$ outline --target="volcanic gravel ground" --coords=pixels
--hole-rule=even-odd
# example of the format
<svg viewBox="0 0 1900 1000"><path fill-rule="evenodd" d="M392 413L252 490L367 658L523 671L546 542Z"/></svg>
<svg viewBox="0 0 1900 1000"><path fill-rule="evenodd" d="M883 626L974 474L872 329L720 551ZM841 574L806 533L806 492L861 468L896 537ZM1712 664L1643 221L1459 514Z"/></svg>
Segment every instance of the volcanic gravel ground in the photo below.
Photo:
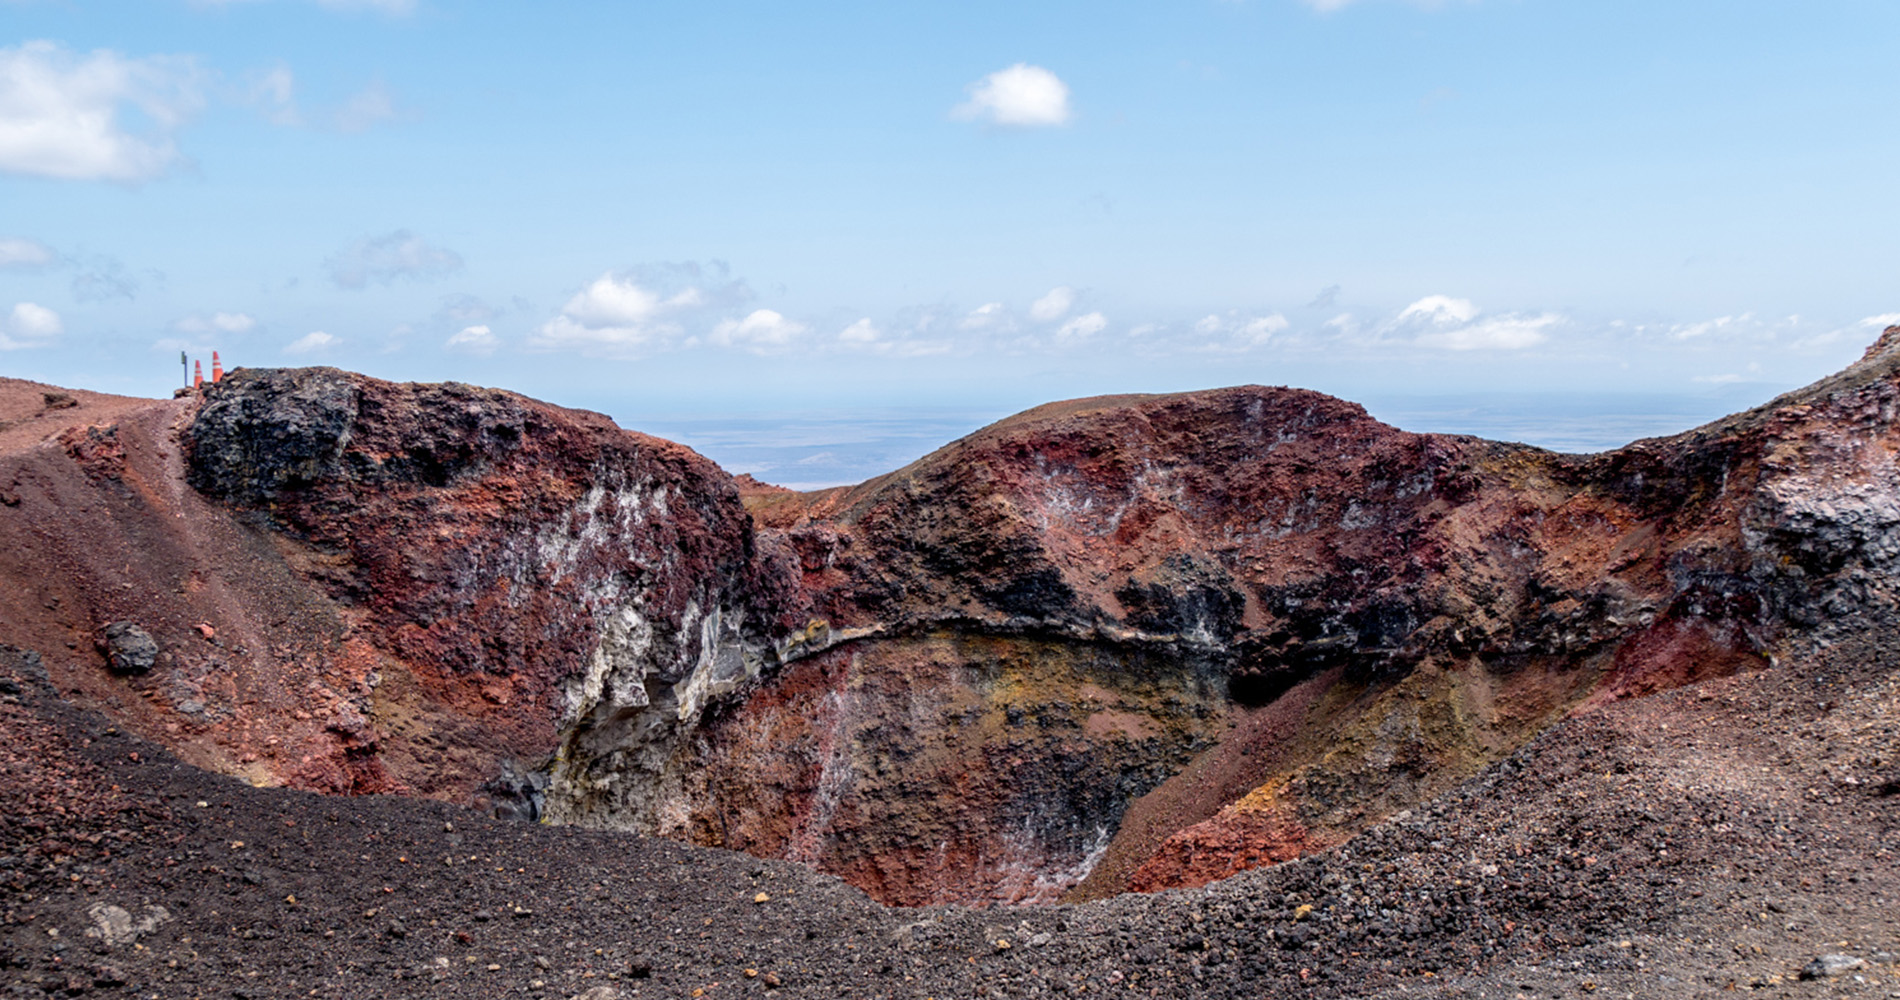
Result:
<svg viewBox="0 0 1900 1000"><path fill-rule="evenodd" d="M0 989L13 996L284 997L566 997L1337 996L1630 997L1711 995L1900 997L1900 822L1900 652L1863 637L1774 669L1578 714L1447 797L1371 830L1341 848L1197 889L1054 908L886 910L837 880L794 865L615 833L502 822L445 803L389 797L335 798L248 785L191 768L54 696L32 657L0 647L0 792L8 803L0 841ZM1829 978L1799 979L1809 961L1834 952L1864 964Z"/></svg>

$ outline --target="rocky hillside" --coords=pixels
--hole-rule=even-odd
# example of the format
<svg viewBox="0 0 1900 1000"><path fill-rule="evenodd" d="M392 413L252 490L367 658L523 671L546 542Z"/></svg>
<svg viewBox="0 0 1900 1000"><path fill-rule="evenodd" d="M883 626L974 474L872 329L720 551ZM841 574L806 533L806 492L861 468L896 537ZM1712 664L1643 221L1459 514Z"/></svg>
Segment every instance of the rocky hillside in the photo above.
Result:
<svg viewBox="0 0 1900 1000"><path fill-rule="evenodd" d="M1032 409L861 487L802 495L751 489L747 501L763 532L797 552L803 587L831 635L851 640L769 676L743 704L707 723L674 835L815 863L892 902L1077 898L1195 884L1339 843L1368 825L1449 789L1579 707L1766 666L1801 646L1817 624L1891 601L1900 492L1895 477L1896 332L1890 330L1859 365L1822 383L1706 428L1596 456L1569 456L1470 438L1405 433L1372 420L1358 406L1301 390L1249 387L1179 395L1082 400Z"/></svg>
<svg viewBox="0 0 1900 1000"><path fill-rule="evenodd" d="M986 428L899 471L853 488L802 495L733 479L686 448L618 429L604 418L464 385L396 385L329 369L242 370L198 396L156 403L5 381L0 400L0 571L0 642L40 652L55 688L197 765L263 784L345 794L393 791L472 804L505 815L650 833L807 863L895 904L1049 901L1191 885L1328 848L1458 786L1579 711L1806 656L1823 632L1891 609L1900 511L1900 327L1845 372L1757 409L1684 434L1587 457L1386 427L1354 405L1307 391L1256 387L1053 403Z"/></svg>

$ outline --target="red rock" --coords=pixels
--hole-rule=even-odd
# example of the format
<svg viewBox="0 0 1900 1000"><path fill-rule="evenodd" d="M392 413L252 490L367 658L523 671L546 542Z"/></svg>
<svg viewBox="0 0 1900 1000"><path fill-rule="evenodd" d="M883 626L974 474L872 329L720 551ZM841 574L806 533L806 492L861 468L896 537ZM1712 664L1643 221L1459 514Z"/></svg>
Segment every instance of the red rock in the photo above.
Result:
<svg viewBox="0 0 1900 1000"><path fill-rule="evenodd" d="M1052 403L975 433L906 468L855 487L800 495L729 476L685 448L621 430L604 418L464 385L397 385L326 369L236 372L200 395L149 403L83 394L53 417L31 383L0 382L0 571L30 584L0 593L1 640L44 651L56 682L200 765L337 794L395 790L467 801L559 821L621 826L811 862L892 903L1044 900L1194 884L1326 846L1448 789L1570 712L1768 664L1888 597L1900 552L1898 328L1847 371L1755 410L1679 435L1589 457L1388 427L1352 404L1302 390L1255 387ZM137 620L161 648L149 674L114 678L86 639L115 620Z"/></svg>

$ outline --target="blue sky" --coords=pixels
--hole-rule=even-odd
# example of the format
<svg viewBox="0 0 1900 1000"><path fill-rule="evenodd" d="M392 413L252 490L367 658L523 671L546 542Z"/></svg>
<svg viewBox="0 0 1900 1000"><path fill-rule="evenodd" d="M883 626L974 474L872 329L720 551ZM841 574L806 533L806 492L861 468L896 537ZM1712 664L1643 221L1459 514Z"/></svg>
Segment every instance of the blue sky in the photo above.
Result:
<svg viewBox="0 0 1900 1000"><path fill-rule="evenodd" d="M0 0L0 373L104 390L159 395L176 383L178 350L246 365L335 364L390 378L476 381L606 411L629 423L795 412L1002 413L1058 397L1256 382L1308 386L1355 398L1499 393L1733 398L1739 385L1761 397L1842 366L1900 312L1900 78L1890 70L1900 11L1890 0L1788 3L1579 0L1182 0L1170 3L559 3Z"/></svg>

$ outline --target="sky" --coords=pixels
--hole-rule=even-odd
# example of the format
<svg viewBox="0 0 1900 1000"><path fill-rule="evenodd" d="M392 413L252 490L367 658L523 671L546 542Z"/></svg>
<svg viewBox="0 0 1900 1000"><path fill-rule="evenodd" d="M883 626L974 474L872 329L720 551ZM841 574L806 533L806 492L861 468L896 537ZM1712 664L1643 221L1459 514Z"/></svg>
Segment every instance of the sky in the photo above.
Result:
<svg viewBox="0 0 1900 1000"><path fill-rule="evenodd" d="M331 364L387 378L496 385L672 433L734 467L809 485L904 460L926 440L1055 398L1253 383L1298 385L1357 399L1418 429L1497 429L1552 446L1595 448L1756 403L1848 364L1900 311L1900 77L1890 69L1900 7L1888 0L1797 3L1588 0L1229 0L901 3L454 3L447 0L0 0L0 374L104 391L163 396L181 381L179 354L249 366Z"/></svg>

